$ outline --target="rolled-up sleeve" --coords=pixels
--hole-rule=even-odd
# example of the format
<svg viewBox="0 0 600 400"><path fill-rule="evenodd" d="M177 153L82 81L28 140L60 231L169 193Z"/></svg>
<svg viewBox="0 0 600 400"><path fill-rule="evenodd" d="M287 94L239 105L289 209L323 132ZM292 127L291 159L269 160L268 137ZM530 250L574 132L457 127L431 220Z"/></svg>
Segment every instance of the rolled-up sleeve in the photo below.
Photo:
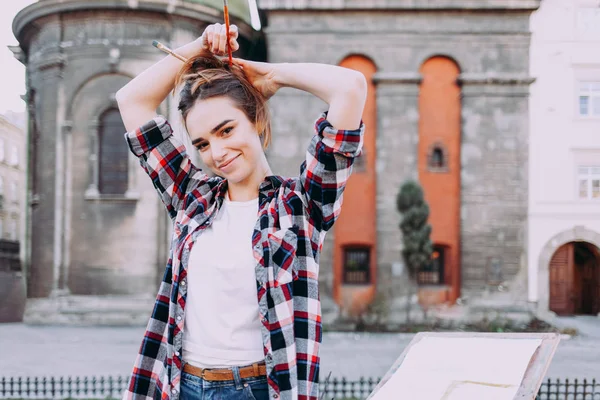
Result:
<svg viewBox="0 0 600 400"><path fill-rule="evenodd" d="M354 159L360 155L362 151L364 134L364 124L361 120L359 129L354 130L338 130L327 120L325 112L315 123L315 133L306 152L306 159L301 166L299 179L300 189L306 201L309 216L314 220L315 226L320 226L323 231L329 230L333 225L341 210L344 189L351 174Z"/></svg>
<svg viewBox="0 0 600 400"><path fill-rule="evenodd" d="M185 146L174 137L171 126L163 116L157 116L136 130L124 134L130 149L138 158L142 166L151 179L171 218L174 219L182 205L185 195L207 181L208 177L198 168L194 166L186 152Z"/></svg>
<svg viewBox="0 0 600 400"><path fill-rule="evenodd" d="M162 116L157 116L139 128L133 131L125 133L125 137L132 152L139 157L149 152L173 135L173 132L171 127L167 120Z"/></svg>

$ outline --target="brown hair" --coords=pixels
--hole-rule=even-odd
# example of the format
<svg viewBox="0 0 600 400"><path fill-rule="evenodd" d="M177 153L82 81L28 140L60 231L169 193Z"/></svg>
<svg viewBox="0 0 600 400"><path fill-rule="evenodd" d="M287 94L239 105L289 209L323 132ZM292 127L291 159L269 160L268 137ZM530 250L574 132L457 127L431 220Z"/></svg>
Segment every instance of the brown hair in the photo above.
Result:
<svg viewBox="0 0 600 400"><path fill-rule="evenodd" d="M177 75L175 83L176 88L182 85L180 93L179 109L184 120L197 101L220 96L225 96L231 99L255 126L261 138L264 150L268 147L271 139L271 132L270 115L266 98L251 84L240 67L235 64L231 66L225 61L221 60L208 51L204 51L188 59Z"/></svg>

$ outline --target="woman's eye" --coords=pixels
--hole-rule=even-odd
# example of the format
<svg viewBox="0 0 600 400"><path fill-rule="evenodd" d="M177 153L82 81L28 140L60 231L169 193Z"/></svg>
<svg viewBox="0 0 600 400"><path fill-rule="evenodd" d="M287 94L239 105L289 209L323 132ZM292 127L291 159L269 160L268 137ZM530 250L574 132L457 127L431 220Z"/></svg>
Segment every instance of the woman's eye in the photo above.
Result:
<svg viewBox="0 0 600 400"><path fill-rule="evenodd" d="M200 143L202 144L198 144L197 147L198 150L202 150L206 148L208 145L208 143Z"/></svg>
<svg viewBox="0 0 600 400"><path fill-rule="evenodd" d="M232 132L233 128L234 127L229 127L223 130L223 134L226 135Z"/></svg>

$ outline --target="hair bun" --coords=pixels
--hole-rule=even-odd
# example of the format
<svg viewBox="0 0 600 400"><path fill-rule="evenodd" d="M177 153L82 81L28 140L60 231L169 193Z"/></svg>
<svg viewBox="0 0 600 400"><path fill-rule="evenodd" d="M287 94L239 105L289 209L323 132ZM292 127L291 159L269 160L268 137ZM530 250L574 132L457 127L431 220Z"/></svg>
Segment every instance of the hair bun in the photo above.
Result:
<svg viewBox="0 0 600 400"><path fill-rule="evenodd" d="M185 83L191 83L194 88L193 92L201 85L209 83L215 79L221 78L225 75L235 74L236 76L243 75L243 71L236 65L231 66L225 61L216 56L208 50L204 49L199 53L187 60L178 73L176 77L174 89Z"/></svg>
<svg viewBox="0 0 600 400"><path fill-rule="evenodd" d="M213 54L205 50L193 57L192 57L190 65L191 72L198 72L202 70L209 69L217 69L224 68L225 64L218 58Z"/></svg>

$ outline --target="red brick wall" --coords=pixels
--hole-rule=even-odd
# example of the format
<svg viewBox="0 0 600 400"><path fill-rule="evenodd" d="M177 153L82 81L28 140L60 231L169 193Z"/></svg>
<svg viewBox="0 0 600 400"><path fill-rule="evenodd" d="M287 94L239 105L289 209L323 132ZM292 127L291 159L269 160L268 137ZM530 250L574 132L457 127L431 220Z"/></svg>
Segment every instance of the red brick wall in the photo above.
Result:
<svg viewBox="0 0 600 400"><path fill-rule="evenodd" d="M375 294L376 280L376 240L377 236L376 223L376 179L375 166L376 144L376 101L375 88L372 77L376 70L374 63L367 58L355 55L346 58L339 64L344 67L360 71L365 75L368 83L368 92L366 104L363 115L363 120L366 126L363 155L364 159L356 162L354 171L346 187L341 215L335 224L333 261L334 269L334 299L343 309L351 314L358 314L371 302ZM350 245L370 246L370 283L366 285L343 285L343 277L344 247ZM364 169L356 168L360 164L364 164Z"/></svg>
<svg viewBox="0 0 600 400"><path fill-rule="evenodd" d="M429 221L432 226L432 241L436 244L448 246L445 267L445 282L449 287L449 299L452 303L460 296L460 183L461 161L460 155L461 135L461 90L457 83L459 68L455 62L445 57L433 57L424 63L420 70L423 79L421 85L419 99L419 130L418 159L419 178L431 210ZM436 171L428 167L428 156L432 147L439 143L445 151L447 165L445 170Z"/></svg>

